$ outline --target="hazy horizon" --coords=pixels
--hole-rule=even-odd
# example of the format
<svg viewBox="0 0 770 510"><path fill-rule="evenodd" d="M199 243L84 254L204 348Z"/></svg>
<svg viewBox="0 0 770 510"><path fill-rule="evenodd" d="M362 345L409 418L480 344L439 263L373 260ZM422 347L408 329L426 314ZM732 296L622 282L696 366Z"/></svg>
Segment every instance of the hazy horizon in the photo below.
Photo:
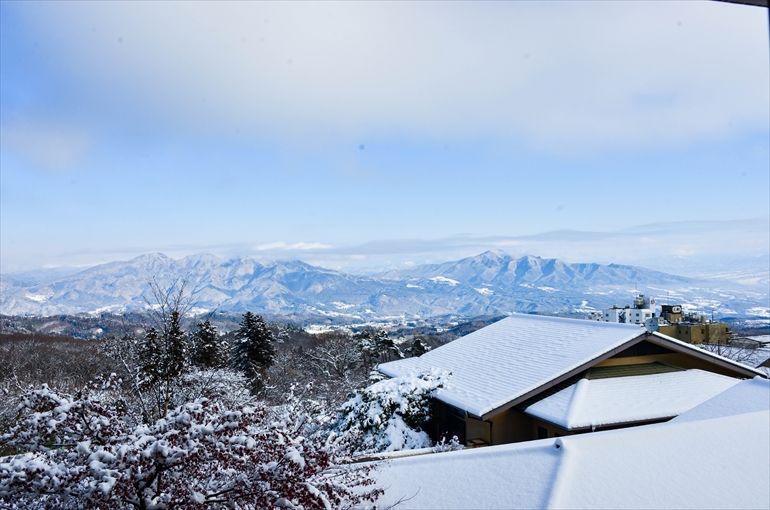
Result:
<svg viewBox="0 0 770 510"><path fill-rule="evenodd" d="M142 255L160 253L177 260L194 255L211 254L223 260L246 257L264 261L289 261L298 260L314 265L358 274L454 261L493 250L501 251L513 257L531 255L548 259L554 258L573 263L589 263L633 265L675 274L694 275L758 269L757 264L769 256L764 249L770 236L770 218L757 218L741 222L691 222L638 226L615 232L558 231L519 237L492 237L454 236L450 238L429 240L384 240L353 246L295 246L283 244L268 246L242 247L168 247L164 249L129 250L98 254L81 253L71 254L65 260L81 259L80 263L60 264L43 264L1 271L5 274L63 271L71 273L109 262L126 261ZM81 262L90 259L95 262Z"/></svg>

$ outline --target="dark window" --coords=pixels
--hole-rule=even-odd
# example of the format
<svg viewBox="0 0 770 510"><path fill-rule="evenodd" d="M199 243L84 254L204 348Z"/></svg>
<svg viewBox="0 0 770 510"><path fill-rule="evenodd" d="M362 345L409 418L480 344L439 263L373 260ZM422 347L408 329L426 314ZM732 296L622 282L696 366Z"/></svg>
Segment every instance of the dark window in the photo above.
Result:
<svg viewBox="0 0 770 510"><path fill-rule="evenodd" d="M539 426L537 427L538 439L544 439L548 437L548 433L546 428Z"/></svg>

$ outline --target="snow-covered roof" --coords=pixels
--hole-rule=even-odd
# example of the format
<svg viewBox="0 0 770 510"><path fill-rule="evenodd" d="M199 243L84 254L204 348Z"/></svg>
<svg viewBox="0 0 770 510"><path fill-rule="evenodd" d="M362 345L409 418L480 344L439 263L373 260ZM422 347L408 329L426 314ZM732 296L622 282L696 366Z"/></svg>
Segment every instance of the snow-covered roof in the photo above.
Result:
<svg viewBox="0 0 770 510"><path fill-rule="evenodd" d="M739 383L737 379L700 370L694 369L644 375L600 378L585 378L527 407L525 412L569 430L675 417Z"/></svg>
<svg viewBox="0 0 770 510"><path fill-rule="evenodd" d="M435 368L451 372L448 386L438 391L437 398L470 414L484 418L519 399L529 398L531 392L547 387L602 358L611 356L613 352L633 340L643 338L715 363L749 377L762 374L762 372L705 351L657 332L648 337L639 325L614 323L533 315L514 314L508 317L420 356L381 364L377 369L385 375L395 377L422 372Z"/></svg>
<svg viewBox="0 0 770 510"><path fill-rule="evenodd" d="M398 509L598 508L770 508L770 400L756 388L769 382L749 380L737 384L723 394L732 393L731 398L750 402L758 411L744 407L737 415L728 407L713 406L703 419L681 420L684 416L665 423L469 450L395 459L380 467L377 483L386 489L377 506L386 507L402 499Z"/></svg>
<svg viewBox="0 0 770 510"><path fill-rule="evenodd" d="M673 419L672 422L680 422L702 420L720 416L744 414L770 410L770 380L756 377L751 380L743 381L727 390Z"/></svg>
<svg viewBox="0 0 770 510"><path fill-rule="evenodd" d="M395 377L436 368L452 372L448 387L439 391L437 398L476 416L481 416L579 367L643 334L645 329L635 325L531 315L515 314L416 358L412 358L381 364L378 369L387 376Z"/></svg>

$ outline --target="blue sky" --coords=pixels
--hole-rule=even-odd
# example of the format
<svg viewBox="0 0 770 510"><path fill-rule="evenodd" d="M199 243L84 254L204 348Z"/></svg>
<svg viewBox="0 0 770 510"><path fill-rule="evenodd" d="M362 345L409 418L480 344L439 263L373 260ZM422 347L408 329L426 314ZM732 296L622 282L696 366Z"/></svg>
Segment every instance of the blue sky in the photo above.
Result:
<svg viewBox="0 0 770 510"><path fill-rule="evenodd" d="M5 2L0 3L0 264L3 272L58 265L86 265L160 251L176 257L207 250L221 256L248 255L271 258L298 258L341 269L443 260L494 248L587 261L663 264L672 257L763 255L770 249L770 91L767 10L714 2L405 2L401 3Z"/></svg>

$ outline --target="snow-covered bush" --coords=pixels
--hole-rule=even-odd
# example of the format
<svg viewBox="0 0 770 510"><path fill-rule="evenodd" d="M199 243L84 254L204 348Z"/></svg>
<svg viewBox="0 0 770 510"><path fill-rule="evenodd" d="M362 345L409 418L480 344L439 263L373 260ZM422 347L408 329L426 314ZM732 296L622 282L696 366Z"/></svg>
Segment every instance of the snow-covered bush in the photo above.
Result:
<svg viewBox="0 0 770 510"><path fill-rule="evenodd" d="M0 458L0 502L31 508L121 508L158 509L176 507L203 508L213 504L242 509L273 508L344 508L372 501L381 493L368 476L372 466L349 463L347 436L313 434L307 415L297 411L297 398L276 410L251 406L233 412L214 401L203 399L171 410L166 417L149 424L135 425L136 421L127 417L125 408L110 392L117 382L113 379L89 386L77 395L64 394L47 388L27 390L21 397L18 423L0 438L0 450L16 450L16 454Z"/></svg>
<svg viewBox="0 0 770 510"><path fill-rule="evenodd" d="M176 406L204 398L215 400L227 408L233 408L257 404L257 400L250 392L251 381L240 372L227 368L201 369L194 366L189 373L182 376L178 382Z"/></svg>
<svg viewBox="0 0 770 510"><path fill-rule="evenodd" d="M464 447L459 441L458 436L454 436L450 439L445 438L447 437L442 437L440 441L438 441L432 448L432 452L437 453L455 451L464 449Z"/></svg>
<svg viewBox="0 0 770 510"><path fill-rule="evenodd" d="M356 430L362 435L355 451L368 453L420 448L431 446L430 438L420 427L430 416L430 399L437 390L445 386L449 373L436 369L416 375L404 376L382 380L358 392L341 407L338 413L336 428L340 432Z"/></svg>

